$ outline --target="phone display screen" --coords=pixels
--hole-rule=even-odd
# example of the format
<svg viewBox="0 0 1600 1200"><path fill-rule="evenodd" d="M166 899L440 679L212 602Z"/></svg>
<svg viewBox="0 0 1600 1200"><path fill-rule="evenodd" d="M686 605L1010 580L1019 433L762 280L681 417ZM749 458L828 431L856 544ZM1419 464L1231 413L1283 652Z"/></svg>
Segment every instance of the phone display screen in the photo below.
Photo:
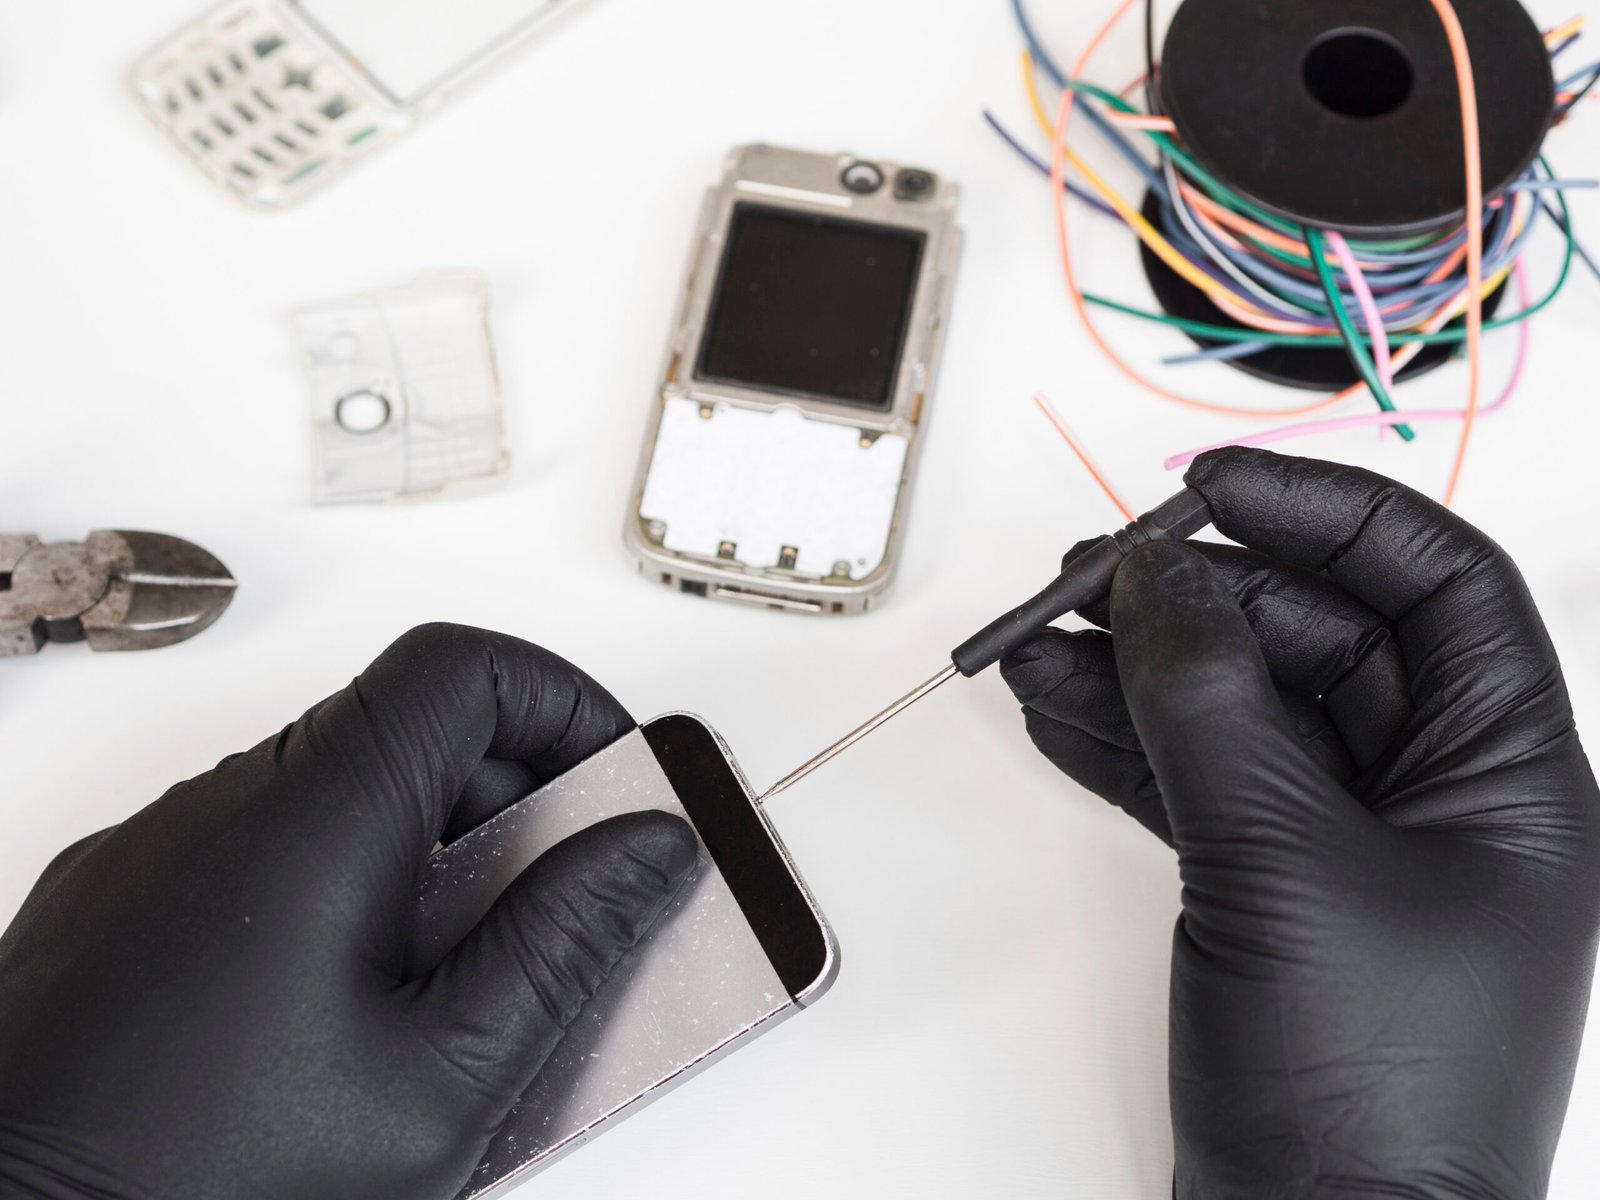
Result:
<svg viewBox="0 0 1600 1200"><path fill-rule="evenodd" d="M914 301L926 236L917 231L741 202L735 206L695 373L702 380L883 410L891 406Z"/></svg>
<svg viewBox="0 0 1600 1200"><path fill-rule="evenodd" d="M298 10L340 47L401 104L415 101L439 84L467 70L511 38L563 5L564 0L291 0Z"/></svg>
<svg viewBox="0 0 1600 1200"><path fill-rule="evenodd" d="M828 937L713 733L695 718L673 715L638 730L432 856L424 872L407 975L428 971L479 921L502 891L540 854L579 830L621 813L658 809L690 820L702 842L699 868L668 910L583 1009L498 1133L462 1199L486 1195L530 1173L719 1050L798 1007L795 997L818 983L830 964Z"/></svg>

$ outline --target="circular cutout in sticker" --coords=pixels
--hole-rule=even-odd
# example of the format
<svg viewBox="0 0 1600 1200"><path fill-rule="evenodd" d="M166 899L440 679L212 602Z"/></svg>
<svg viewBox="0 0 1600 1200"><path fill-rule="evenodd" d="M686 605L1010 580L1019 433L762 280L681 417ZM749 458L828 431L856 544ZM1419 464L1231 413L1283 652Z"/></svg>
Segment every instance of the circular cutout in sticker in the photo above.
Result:
<svg viewBox="0 0 1600 1200"><path fill-rule="evenodd" d="M362 389L343 396L336 402L334 413L336 423L347 432L359 435L374 433L384 428L392 418L392 407L387 397L368 389Z"/></svg>

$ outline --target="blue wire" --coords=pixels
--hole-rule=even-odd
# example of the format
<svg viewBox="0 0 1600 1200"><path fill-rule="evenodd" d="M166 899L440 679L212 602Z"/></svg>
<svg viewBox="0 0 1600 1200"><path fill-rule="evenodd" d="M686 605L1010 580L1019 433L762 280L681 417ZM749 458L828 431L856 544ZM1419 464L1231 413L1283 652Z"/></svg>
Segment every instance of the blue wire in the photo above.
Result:
<svg viewBox="0 0 1600 1200"><path fill-rule="evenodd" d="M1569 190L1592 190L1600 187L1600 180L1592 179L1540 179L1524 178L1513 183L1505 190L1512 192L1554 191Z"/></svg>
<svg viewBox="0 0 1600 1200"><path fill-rule="evenodd" d="M1179 366L1192 365L1206 362L1229 361L1250 357L1257 353L1271 349L1269 343L1255 342L1231 342L1182 354L1170 355L1160 360L1163 366Z"/></svg>
<svg viewBox="0 0 1600 1200"><path fill-rule="evenodd" d="M1222 245L1202 246L1179 219L1166 179L1085 96L1078 106L1104 140L1133 166L1162 205L1160 222L1174 247L1227 291L1250 304L1262 305L1262 297L1240 291L1240 283L1217 267L1218 254L1266 291L1280 293L1267 308L1287 318L1331 331L1335 328L1326 294L1266 259ZM1459 292L1459 283L1449 280L1433 284L1423 283L1444 259L1465 244L1465 228L1450 237L1415 251L1391 251L1363 248L1361 256L1371 264L1365 275L1386 308L1385 325L1400 328L1428 319L1442 301ZM1498 274L1520 255L1537 222L1530 221L1514 236L1509 206L1490 213L1483 267L1486 275ZM1600 269L1545 198L1547 192L1597 186L1595 181L1544 178L1535 167L1507 190L1535 192L1541 209L1572 241L1575 252L1600 280ZM1016 22L1036 65L1059 87L1067 87L1067 76L1034 31L1021 0L1011 0ZM1165 360L1176 364L1247 357L1271 348L1268 342L1229 344ZM1000 136L1041 173L1050 174L1049 166L1029 152L987 112L985 118ZM1564 91L1587 79L1586 92L1600 82L1599 61L1556 85ZM1113 209L1068 182L1068 190L1103 213L1121 220ZM1580 39L1581 33L1572 35L1551 51L1552 60ZM1364 315L1352 313L1358 328L1365 329Z"/></svg>
<svg viewBox="0 0 1600 1200"><path fill-rule="evenodd" d="M1600 282L1600 266L1574 234L1569 224L1547 201L1541 198L1541 207L1562 233L1570 239L1576 254L1595 277Z"/></svg>
<svg viewBox="0 0 1600 1200"><path fill-rule="evenodd" d="M1080 97L1078 108L1101 136L1140 174L1150 188L1164 192L1159 174L1134 147L1093 104L1087 103L1085 97ZM1066 88L1067 77L1037 37L1023 7L1022 0L1012 0L1012 6L1019 28L1035 62L1059 88Z"/></svg>
<svg viewBox="0 0 1600 1200"><path fill-rule="evenodd" d="M1213 361L1227 361L1271 350L1273 344L1265 342L1223 343L1223 344L1163 360L1170 365L1190 365ZM1600 281L1600 266L1571 231L1568 224L1548 201L1541 196L1539 203L1541 210L1564 236L1571 239L1575 255L1583 261L1596 278Z"/></svg>
<svg viewBox="0 0 1600 1200"><path fill-rule="evenodd" d="M986 109L983 114L985 120L996 134L1021 157L1047 178L1051 175L1051 167L1036 156L1004 128L993 114ZM1067 191L1079 200L1100 212L1121 222L1121 218L1116 210L1085 190L1068 181L1065 185Z"/></svg>
<svg viewBox="0 0 1600 1200"><path fill-rule="evenodd" d="M1550 57L1553 60L1581 39L1582 35L1581 31L1571 35L1550 51Z"/></svg>
<svg viewBox="0 0 1600 1200"><path fill-rule="evenodd" d="M1585 82L1593 75L1600 73L1600 61L1596 61L1556 83L1556 89L1558 93L1570 90L1581 82Z"/></svg>

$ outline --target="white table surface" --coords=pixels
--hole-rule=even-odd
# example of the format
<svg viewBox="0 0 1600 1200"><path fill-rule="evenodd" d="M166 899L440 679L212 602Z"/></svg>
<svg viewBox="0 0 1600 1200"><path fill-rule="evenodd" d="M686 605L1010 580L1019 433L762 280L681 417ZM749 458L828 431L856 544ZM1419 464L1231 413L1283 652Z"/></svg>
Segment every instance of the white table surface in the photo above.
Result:
<svg viewBox="0 0 1600 1200"><path fill-rule="evenodd" d="M1176 490L1162 457L1254 426L1176 410L1128 388L1095 353L1067 308L1053 255L1047 191L981 124L985 104L1027 132L1007 5L910 1L601 0L412 137L293 213L254 216L219 197L151 131L121 88L135 54L193 14L194 0L82 5L36 2L0 5L0 526L66 540L103 526L171 531L216 551L242 581L237 603L215 628L180 648L117 657L64 646L0 666L0 920L8 918L53 852L279 728L415 623L442 618L502 629L556 647L610 685L638 715L688 707L718 724L757 783L773 779L938 667L951 644L1043 582L1066 545L1118 521L1028 401L1041 388L1057 400L1136 504ZM774 805L774 817L842 938L846 968L827 1001L552 1170L527 1191L551 1200L689 1196L1166 1197L1171 1162L1165 1088L1167 957L1179 892L1171 853L1034 756L1001 681L955 684ZM833 623L695 602L636 579L617 533L698 200L731 144L754 140L920 161L963 182L968 250L899 592L879 614ZM457 265L488 273L517 466L506 487L482 498L402 508L315 509L309 504L308 400L285 315L291 308ZM1586 729L1600 729L1600 546L1592 488L1600 409L1594 362L1600 285L1584 276L1536 329L1535 360L1516 408L1482 425L1460 507L1514 552L1545 609ZM1294 447L1371 466L1438 493L1454 439L1432 428L1412 447L1357 433ZM1600 1172L1600 1051L1580 1067L1552 1196L1587 1199ZM1131 238L1096 224L1085 272L1099 288L1142 300ZM1600 105L1550 143L1565 174L1600 174ZM1070 56L1111 4L1035 4L1048 39ZM1205 395L1273 403L1283 397L1218 366L1180 377ZM1138 72L1138 42L1130 28L1094 74L1119 86ZM1403 390L1409 405L1459 402L1463 370ZM1115 339L1143 362L1179 343L1113 323ZM1580 224L1600 231L1593 193L1575 198ZM1510 359L1504 337L1490 343L1492 387ZM1535 2L1547 25L1572 14L1555 0ZM1535 259L1546 277L1556 240L1542 235Z"/></svg>

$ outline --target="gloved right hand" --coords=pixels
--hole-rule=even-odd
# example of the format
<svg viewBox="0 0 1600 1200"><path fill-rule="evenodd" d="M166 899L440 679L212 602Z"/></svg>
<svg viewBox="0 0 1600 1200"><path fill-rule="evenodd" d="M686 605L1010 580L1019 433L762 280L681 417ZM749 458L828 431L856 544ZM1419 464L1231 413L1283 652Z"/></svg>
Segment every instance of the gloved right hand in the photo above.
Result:
<svg viewBox="0 0 1600 1200"><path fill-rule="evenodd" d="M1524 583L1506 555L1473 527L1412 491L1364 471L1245 449L1204 456L1187 477L1210 503L1218 530L1248 549L1152 543L1127 558L1106 607L1086 615L1112 632L1047 632L1002 665L1037 747L1074 779L1127 811L1176 849L1183 886L1171 975L1170 1086L1179 1200L1282 1200L1315 1197L1411 1200L1532 1200L1545 1194L1587 1010L1600 914L1600 791L1579 742L1557 658Z"/></svg>

